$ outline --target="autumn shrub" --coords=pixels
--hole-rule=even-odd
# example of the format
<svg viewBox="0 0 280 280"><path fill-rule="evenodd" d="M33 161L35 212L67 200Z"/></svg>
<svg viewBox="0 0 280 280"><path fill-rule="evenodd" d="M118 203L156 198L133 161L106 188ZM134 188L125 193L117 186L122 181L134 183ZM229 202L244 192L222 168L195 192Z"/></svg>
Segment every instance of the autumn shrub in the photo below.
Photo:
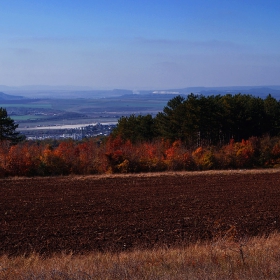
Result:
<svg viewBox="0 0 280 280"><path fill-rule="evenodd" d="M259 166L266 167L273 167L273 165L271 161L272 157L272 151L273 147L277 141L276 140L275 138L271 138L270 136L266 136L260 139L259 138L259 143L260 143L258 159Z"/></svg>
<svg viewBox="0 0 280 280"><path fill-rule="evenodd" d="M117 166L119 172L122 173L130 173L141 172L141 168L139 162L140 157L142 152L141 147L141 143L132 144L131 140L126 140L123 145L122 147L123 159L121 163Z"/></svg>
<svg viewBox="0 0 280 280"><path fill-rule="evenodd" d="M211 147L207 148L204 148L200 146L192 153L192 156L197 169L200 170L207 170L214 169L216 165L215 163L216 161L214 153L212 148Z"/></svg>
<svg viewBox="0 0 280 280"><path fill-rule="evenodd" d="M89 139L91 140L81 143L80 142L77 146L79 158L78 159L79 163L78 164L78 171L76 171L80 174L94 174L105 173L106 169L106 164L105 153L103 149L97 142L93 141L93 139Z"/></svg>
<svg viewBox="0 0 280 280"><path fill-rule="evenodd" d="M108 172L117 173L126 173L130 172L134 173L139 172L152 172L163 171L167 170L167 166L164 160L165 158L165 150L166 146L164 141L142 142L132 144L130 140L123 140L118 137L114 139L110 138L106 144L106 155L108 162Z"/></svg>
<svg viewBox="0 0 280 280"><path fill-rule="evenodd" d="M143 143L141 148L140 158L139 163L141 172L155 172L166 171L167 169L167 165L165 161L166 155L165 157L165 152L167 145L167 143L163 140L158 140L156 141Z"/></svg>
<svg viewBox="0 0 280 280"><path fill-rule="evenodd" d="M107 166L107 172L112 173L117 173L138 172L138 161L139 157L137 155L137 151L138 151L136 146L132 144L130 140L124 140L120 137L114 138L109 137L108 141L106 143L106 150L105 154L107 159L108 168Z"/></svg>
<svg viewBox="0 0 280 280"><path fill-rule="evenodd" d="M54 151L54 155L58 157L63 163L63 172L67 174L77 174L79 169L79 151L76 145L73 140L69 140L65 141L62 141L59 145Z"/></svg>
<svg viewBox="0 0 280 280"><path fill-rule="evenodd" d="M217 161L219 165L219 168L226 169L232 169L236 168L235 146L235 142L234 139L231 139L228 145L225 145L221 147L222 148L216 150L216 155Z"/></svg>
<svg viewBox="0 0 280 280"><path fill-rule="evenodd" d="M235 143L236 159L236 164L237 168L252 168L253 166L253 160L254 150L252 145L250 141L248 140L243 140L240 142Z"/></svg>
<svg viewBox="0 0 280 280"><path fill-rule="evenodd" d="M265 145L262 145L260 152L259 161L261 166L268 168L278 167L280 162L279 149L279 145L278 143L272 140L268 143L265 143Z"/></svg>
<svg viewBox="0 0 280 280"><path fill-rule="evenodd" d="M261 145L259 139L255 137L252 137L247 140L243 140L240 142L235 142L234 139L231 139L228 145L224 145L219 149L216 148L215 153L217 168L222 169L250 168L253 168L261 166L259 160L261 152Z"/></svg>
<svg viewBox="0 0 280 280"><path fill-rule="evenodd" d="M9 150L10 146L8 141L3 141L1 142L0 143L0 162L1 176L5 176L7 171L7 160L9 152Z"/></svg>
<svg viewBox="0 0 280 280"><path fill-rule="evenodd" d="M9 150L9 152L6 158L6 169L9 175L16 176L33 176L37 174L37 170L39 165L40 165L40 147L39 147L35 145L28 145L28 143L19 143L21 144L11 146Z"/></svg>
<svg viewBox="0 0 280 280"><path fill-rule="evenodd" d="M26 147L26 155L28 155L30 163L27 171L27 175L29 176L42 175L41 170L41 158L40 160L42 153L42 147L39 145L33 144L35 145L29 145L29 143Z"/></svg>
<svg viewBox="0 0 280 280"><path fill-rule="evenodd" d="M46 146L42 152L40 165L41 171L43 176L56 175L64 175L68 174L68 172L64 163L63 159L58 156L60 155L56 155L53 150L50 146Z"/></svg>
<svg viewBox="0 0 280 280"><path fill-rule="evenodd" d="M180 140L178 140L173 143L170 148L168 148L165 152L166 158L165 162L167 166L168 170L176 171L187 170L194 170L195 168L195 163L191 154L191 153Z"/></svg>

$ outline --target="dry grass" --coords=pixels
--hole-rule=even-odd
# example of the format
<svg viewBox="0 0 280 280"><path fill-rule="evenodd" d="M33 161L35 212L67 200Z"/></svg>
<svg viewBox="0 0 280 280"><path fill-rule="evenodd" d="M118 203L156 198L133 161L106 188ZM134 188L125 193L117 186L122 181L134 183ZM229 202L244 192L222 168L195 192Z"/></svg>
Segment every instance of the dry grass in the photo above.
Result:
<svg viewBox="0 0 280 280"><path fill-rule="evenodd" d="M156 172L134 173L123 173L119 174L117 173L111 174L85 175L74 175L60 176L56 176L56 178L61 178L69 180L87 180L85 179L97 180L107 178L115 178L138 177L151 177L174 176L182 176L186 177L190 176L213 175L218 174L222 175L245 174L263 174L280 173L280 168L267 168L265 169L242 169L222 170L218 170L196 171L172 171ZM28 180L40 179L40 176L32 177L26 177L14 176L12 177L0 178L4 180ZM46 176L42 178L48 178L53 179L55 176L49 177Z"/></svg>
<svg viewBox="0 0 280 280"><path fill-rule="evenodd" d="M253 238L237 242L232 241L230 237L225 237L209 243L198 243L182 248L164 248L148 251L137 250L132 252L123 252L118 254L106 253L93 253L86 255L59 255L44 259L36 254L26 257L25 256L12 258L5 256L0 257L0 279L20 279L18 280L37 279L43 280L52 279L80 279L78 280L87 279L136 279L177 279L175 280L187 279L280 279L280 235L276 233L267 238L261 237Z"/></svg>

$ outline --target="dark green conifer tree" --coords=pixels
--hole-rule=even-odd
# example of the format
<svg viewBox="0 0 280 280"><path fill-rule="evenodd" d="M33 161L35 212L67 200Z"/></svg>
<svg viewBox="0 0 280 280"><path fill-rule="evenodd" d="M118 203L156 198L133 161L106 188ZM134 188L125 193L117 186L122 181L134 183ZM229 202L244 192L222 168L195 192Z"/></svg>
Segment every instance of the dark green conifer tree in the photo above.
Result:
<svg viewBox="0 0 280 280"><path fill-rule="evenodd" d="M5 108L0 107L0 142L7 140L10 141L15 144L23 140L24 138L25 137L18 132L16 132L18 125L19 124L15 124L14 120L9 117Z"/></svg>

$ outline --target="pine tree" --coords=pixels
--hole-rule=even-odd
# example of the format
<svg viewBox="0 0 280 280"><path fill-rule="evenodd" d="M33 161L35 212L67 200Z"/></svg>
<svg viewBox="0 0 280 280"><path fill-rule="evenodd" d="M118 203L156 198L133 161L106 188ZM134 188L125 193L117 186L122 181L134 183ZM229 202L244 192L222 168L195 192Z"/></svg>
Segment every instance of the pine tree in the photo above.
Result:
<svg viewBox="0 0 280 280"><path fill-rule="evenodd" d="M18 124L15 124L14 120L9 117L5 108L0 107L0 142L7 140L12 142L13 143L17 143L23 140L25 138L18 132L16 132L16 130L18 126Z"/></svg>

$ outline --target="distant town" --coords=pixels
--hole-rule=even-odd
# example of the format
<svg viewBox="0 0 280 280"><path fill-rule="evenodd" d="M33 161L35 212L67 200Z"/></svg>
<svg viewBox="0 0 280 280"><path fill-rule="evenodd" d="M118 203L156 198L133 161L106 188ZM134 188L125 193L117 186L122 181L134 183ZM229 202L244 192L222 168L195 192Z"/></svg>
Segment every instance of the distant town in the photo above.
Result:
<svg viewBox="0 0 280 280"><path fill-rule="evenodd" d="M55 139L59 140L60 139L66 139L81 140L85 138L93 137L98 136L106 136L110 134L112 130L116 125L116 123L95 123L97 124L83 125L64 125L38 126L34 128L26 128L20 129L20 132L24 134L28 140L36 140Z"/></svg>

